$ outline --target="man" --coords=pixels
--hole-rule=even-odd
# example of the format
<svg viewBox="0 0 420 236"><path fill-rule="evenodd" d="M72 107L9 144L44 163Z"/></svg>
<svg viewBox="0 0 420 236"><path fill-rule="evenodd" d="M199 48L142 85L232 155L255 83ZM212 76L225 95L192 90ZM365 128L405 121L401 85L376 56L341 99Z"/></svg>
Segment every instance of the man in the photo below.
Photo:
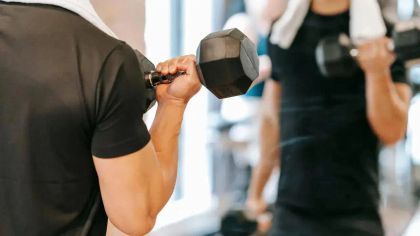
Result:
<svg viewBox="0 0 420 236"><path fill-rule="evenodd" d="M143 235L153 228L156 217L171 195L176 180L177 170L178 137L183 114L188 101L200 88L193 56L180 57L159 64L156 69L164 74L173 73L180 70L188 72L169 85L162 85L157 88L158 107L155 119L149 133L141 118L144 106L144 90L143 74L132 49L124 43L109 36L75 13L56 6L33 4L5 3L0 2L0 101L0 235L105 235L107 219L115 228L129 235Z"/></svg>
<svg viewBox="0 0 420 236"><path fill-rule="evenodd" d="M253 174L247 206L257 214L265 210L265 204L261 194L281 151L281 174L272 231L271 235L303 236L310 235L384 235L378 209L379 200L378 181L378 142L390 145L401 139L405 133L410 95L410 89L406 81L403 65L398 61L394 63L395 55L387 49L388 39L384 37L372 39L360 45L357 61L362 69L351 79L329 79L321 75L315 60L315 48L320 40L327 36L343 33L349 34L350 9L350 1L314 0L310 4L310 9L303 21L290 47L285 49L271 43L269 51L273 64L273 80L268 82L264 94L263 122L261 131L262 159ZM281 139L281 150L276 149Z"/></svg>

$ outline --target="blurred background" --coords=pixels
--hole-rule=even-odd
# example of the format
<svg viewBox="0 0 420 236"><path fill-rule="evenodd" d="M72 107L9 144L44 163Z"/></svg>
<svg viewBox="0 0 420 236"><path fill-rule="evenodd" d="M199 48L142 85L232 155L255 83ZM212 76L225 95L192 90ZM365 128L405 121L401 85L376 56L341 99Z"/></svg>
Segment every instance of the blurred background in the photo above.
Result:
<svg viewBox="0 0 420 236"><path fill-rule="evenodd" d="M160 215L152 236L183 235L216 235L220 228L221 217L230 209L244 204L252 166L259 157L257 133L258 129L259 99L260 90L248 96L220 101L203 89L189 104L181 134L179 174L177 186L171 200ZM264 41L259 40L268 32L269 25L256 19L261 12L266 0L145 0L145 27L144 32L145 46L143 50L148 58L155 63L183 54L194 54L201 39L209 33L223 28L242 27L259 46L260 53L264 54ZM420 89L420 67L413 66L408 69L413 86L414 95L411 103L409 123L406 139L391 147L383 147L380 157L382 203L381 207L387 235L392 236L402 235L409 236L420 235L420 211L417 204L420 196L420 96L416 94ZM420 16L420 1L412 0L384 0L383 4L385 17L392 22L413 20ZM277 171L266 189L266 199L270 202L275 200ZM153 109L145 117L149 123L153 118ZM144 31L138 27L139 35ZM251 26L255 29L246 29Z"/></svg>

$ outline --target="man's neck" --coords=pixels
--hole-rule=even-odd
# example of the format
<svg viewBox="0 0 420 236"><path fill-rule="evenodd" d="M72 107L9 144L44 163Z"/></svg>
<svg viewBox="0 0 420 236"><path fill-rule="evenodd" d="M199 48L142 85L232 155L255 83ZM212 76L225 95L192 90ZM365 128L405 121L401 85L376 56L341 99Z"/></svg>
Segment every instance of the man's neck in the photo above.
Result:
<svg viewBox="0 0 420 236"><path fill-rule="evenodd" d="M313 0L311 8L312 8L312 11L321 15L334 15L342 13L347 11L350 7L350 0Z"/></svg>

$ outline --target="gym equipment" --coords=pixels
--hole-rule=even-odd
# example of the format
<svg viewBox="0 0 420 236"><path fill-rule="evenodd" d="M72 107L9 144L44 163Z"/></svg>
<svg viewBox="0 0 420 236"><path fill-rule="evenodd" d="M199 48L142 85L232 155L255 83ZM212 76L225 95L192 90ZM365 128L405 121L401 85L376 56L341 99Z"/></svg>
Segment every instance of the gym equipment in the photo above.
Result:
<svg viewBox="0 0 420 236"><path fill-rule="evenodd" d="M249 40L247 36L237 29L230 29L209 34L200 43L197 50L197 68L201 83L211 92L220 99L245 94L259 74L259 61L256 50L255 45ZM186 73L181 71L171 75L163 75L156 71L154 65L143 55L136 50L136 54L140 65L143 70L145 83L148 89L147 96L147 102L145 112L155 104L154 88L160 84L166 84L170 83L179 76Z"/></svg>
<svg viewBox="0 0 420 236"><path fill-rule="evenodd" d="M266 224L268 220L270 226L274 213L275 206L272 204L270 204L267 209L265 213L258 217L252 216L249 211L245 208L238 206L232 208L224 214L221 220L220 234L224 236L266 236L269 229L261 229L261 223ZM263 216L264 220L261 218Z"/></svg>
<svg viewBox="0 0 420 236"><path fill-rule="evenodd" d="M328 37L320 41L316 49L316 60L320 70L323 75L330 78L346 78L351 77L360 69L355 58L358 54L358 51L355 45L353 44L348 36L344 34L339 34L341 35ZM388 45L388 49L395 52L398 58L403 61L406 61L420 58L420 32L419 28L411 28L397 31L399 30L393 32L392 42Z"/></svg>
<svg viewBox="0 0 420 236"><path fill-rule="evenodd" d="M224 236L251 236L258 231L258 222L254 219L250 219L245 213L244 209L237 209L235 210L231 210L226 213L223 217L221 222L221 226L220 233Z"/></svg>

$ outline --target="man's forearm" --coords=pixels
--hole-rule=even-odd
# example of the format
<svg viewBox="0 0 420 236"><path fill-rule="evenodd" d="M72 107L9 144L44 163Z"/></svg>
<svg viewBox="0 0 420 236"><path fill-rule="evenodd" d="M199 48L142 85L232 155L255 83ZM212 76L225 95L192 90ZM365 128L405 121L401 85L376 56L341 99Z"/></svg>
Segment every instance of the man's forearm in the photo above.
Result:
<svg viewBox="0 0 420 236"><path fill-rule="evenodd" d="M168 102L164 104L159 104L154 121L150 130L151 137L162 172L163 180L163 188L162 205L156 210L160 211L169 199L172 194L176 182L178 163L178 147L179 141L178 141L184 112L187 105L181 102L173 101L175 102Z"/></svg>
<svg viewBox="0 0 420 236"><path fill-rule="evenodd" d="M367 108L367 115L371 126L380 139L382 141L387 144L392 144L399 140L404 134L406 128L407 114L408 106L400 96L391 78L390 72L388 71L381 75L366 75L366 86Z"/></svg>

